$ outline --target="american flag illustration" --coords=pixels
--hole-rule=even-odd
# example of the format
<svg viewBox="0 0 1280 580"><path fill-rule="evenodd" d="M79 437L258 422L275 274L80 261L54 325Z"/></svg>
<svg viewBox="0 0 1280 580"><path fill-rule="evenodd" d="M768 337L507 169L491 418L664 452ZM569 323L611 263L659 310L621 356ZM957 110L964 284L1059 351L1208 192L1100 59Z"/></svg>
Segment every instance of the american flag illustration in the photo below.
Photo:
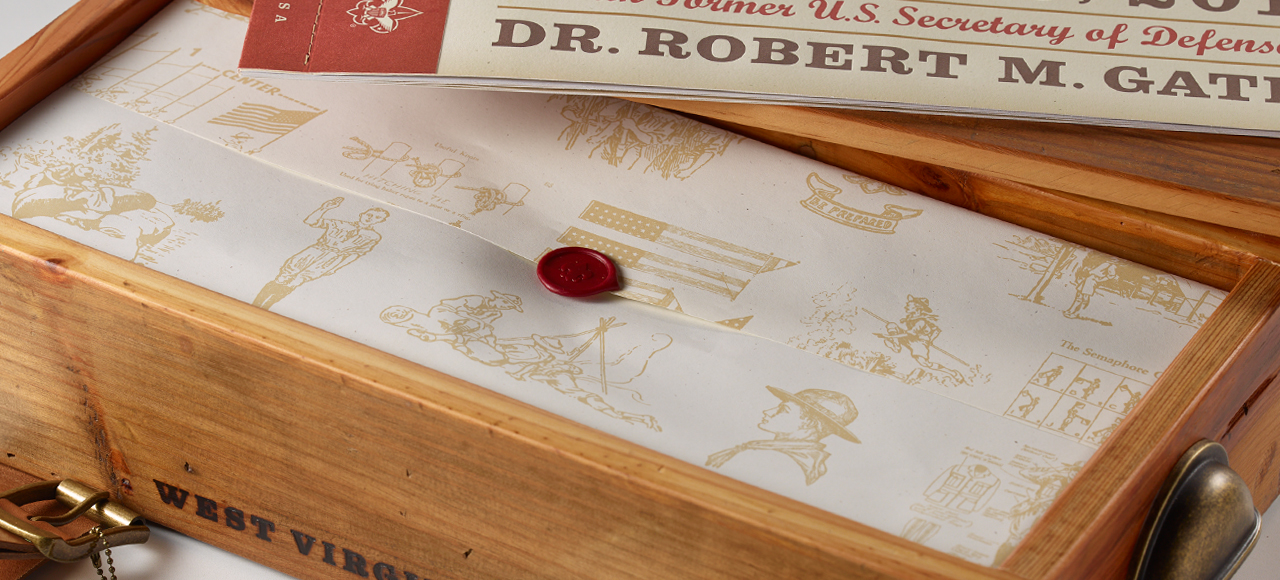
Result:
<svg viewBox="0 0 1280 580"><path fill-rule="evenodd" d="M266 105L247 103L243 103L231 111L208 121L209 123L246 129L259 132L277 135L284 135L297 128L324 112L317 112L293 110L286 110Z"/></svg>

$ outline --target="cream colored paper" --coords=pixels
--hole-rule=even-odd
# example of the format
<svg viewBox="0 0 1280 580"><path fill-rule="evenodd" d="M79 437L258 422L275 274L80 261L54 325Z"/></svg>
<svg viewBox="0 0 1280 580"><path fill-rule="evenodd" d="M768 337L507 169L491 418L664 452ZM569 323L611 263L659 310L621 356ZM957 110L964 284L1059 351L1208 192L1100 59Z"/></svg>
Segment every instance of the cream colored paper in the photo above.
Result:
<svg viewBox="0 0 1280 580"><path fill-rule="evenodd" d="M94 68L0 135L0 207L12 215L103 250L446 372L670 455L977 562L1001 559L1166 365L1221 294L648 109L619 102L392 87L266 84L239 76L230 66L244 22L179 1ZM651 252L636 264L623 264L631 300L572 301L551 295L537 285L531 263L461 230L478 233L529 257L563 243L567 233L617 237ZM653 270L683 260L685 277L735 269L741 286L693 284ZM881 209L881 222L862 223L851 210ZM723 322L707 325L674 309ZM640 132L653 137L647 147L634 146ZM764 341L736 328L773 334Z"/></svg>
<svg viewBox="0 0 1280 580"><path fill-rule="evenodd" d="M1276 136L1280 128L1280 38L1280 4L1273 0L1131 0L1124 2L1061 0L905 0L898 2L685 0L591 1L549 0L472 0L451 3L436 75L353 74L358 79L623 95L667 96L765 102L809 103L893 110L926 111ZM356 10L328 15L350 21L341 38L316 38L377 47L380 37L411 37L431 15L418 2L394 2L389 15L376 21ZM269 30L275 18L306 19L310 15L262 4L261 26Z"/></svg>

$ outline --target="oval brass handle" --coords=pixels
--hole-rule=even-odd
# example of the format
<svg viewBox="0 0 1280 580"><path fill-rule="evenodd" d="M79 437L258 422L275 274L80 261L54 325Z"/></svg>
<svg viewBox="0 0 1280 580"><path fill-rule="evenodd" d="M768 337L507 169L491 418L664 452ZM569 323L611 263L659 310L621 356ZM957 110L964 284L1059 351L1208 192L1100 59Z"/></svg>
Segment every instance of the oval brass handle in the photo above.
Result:
<svg viewBox="0 0 1280 580"><path fill-rule="evenodd" d="M1229 467L1226 451L1219 443L1205 440L1193 445L1178 462L1166 480L1147 517L1131 568L1132 580L1227 580L1235 573L1258 539L1262 518L1253 505L1251 494L1243 479Z"/></svg>

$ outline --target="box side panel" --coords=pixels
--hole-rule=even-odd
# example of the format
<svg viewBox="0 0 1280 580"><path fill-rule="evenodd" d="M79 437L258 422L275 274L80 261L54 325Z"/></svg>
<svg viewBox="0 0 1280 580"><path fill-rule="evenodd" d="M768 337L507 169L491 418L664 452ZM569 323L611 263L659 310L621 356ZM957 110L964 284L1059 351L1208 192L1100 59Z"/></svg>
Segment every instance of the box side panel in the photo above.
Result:
<svg viewBox="0 0 1280 580"><path fill-rule="evenodd" d="M1253 397L1238 413L1227 433L1220 440L1228 452L1231 467L1249 484L1255 506L1260 512L1268 509L1280 494L1280 462L1277 457L1280 453L1280 383L1273 372L1264 388Z"/></svg>
<svg viewBox="0 0 1280 580"><path fill-rule="evenodd" d="M920 547L592 431L439 374L71 244L12 220L4 220L0 246L18 231L26 241L0 250L0 362L7 407L17 410L0 418L8 462L32 472L73 476L110 489L124 502L157 522L303 578L345 577L347 573L426 578L1013 578Z"/></svg>

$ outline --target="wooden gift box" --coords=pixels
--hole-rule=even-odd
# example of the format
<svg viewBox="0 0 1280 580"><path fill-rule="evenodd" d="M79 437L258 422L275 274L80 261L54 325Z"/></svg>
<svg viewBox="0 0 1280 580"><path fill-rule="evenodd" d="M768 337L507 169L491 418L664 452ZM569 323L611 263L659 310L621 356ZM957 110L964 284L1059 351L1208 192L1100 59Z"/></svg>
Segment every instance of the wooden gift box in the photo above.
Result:
<svg viewBox="0 0 1280 580"><path fill-rule="evenodd" d="M95 251L7 217L0 223L0 462L40 477L75 478L111 492L119 501L163 525L302 578L643 578L851 578L1090 579L1122 577L1152 499L1178 457L1198 439L1220 440L1263 511L1280 491L1280 386L1272 387L1280 365L1280 245L1275 238L1016 183L975 169L838 144L848 127L876 125L895 135L912 122L920 131L948 125L920 117L796 110L818 125L790 123L793 133L769 131L776 109L667 103L702 115L723 117L745 133L985 213L1232 291L1143 400L999 568L979 566L684 463L431 370ZM96 59L164 1L85 0L0 63L0 116L5 124ZM984 146L980 128L967 138L949 137L951 144L1005 153L1005 175L1025 156ZM1078 128L1107 146L1108 130ZM1237 143L1237 139L1201 136L1207 143ZM223 1L221 6L244 12L245 4ZM1249 144L1275 152L1268 139ZM1062 144L1046 133L1045 149Z"/></svg>

